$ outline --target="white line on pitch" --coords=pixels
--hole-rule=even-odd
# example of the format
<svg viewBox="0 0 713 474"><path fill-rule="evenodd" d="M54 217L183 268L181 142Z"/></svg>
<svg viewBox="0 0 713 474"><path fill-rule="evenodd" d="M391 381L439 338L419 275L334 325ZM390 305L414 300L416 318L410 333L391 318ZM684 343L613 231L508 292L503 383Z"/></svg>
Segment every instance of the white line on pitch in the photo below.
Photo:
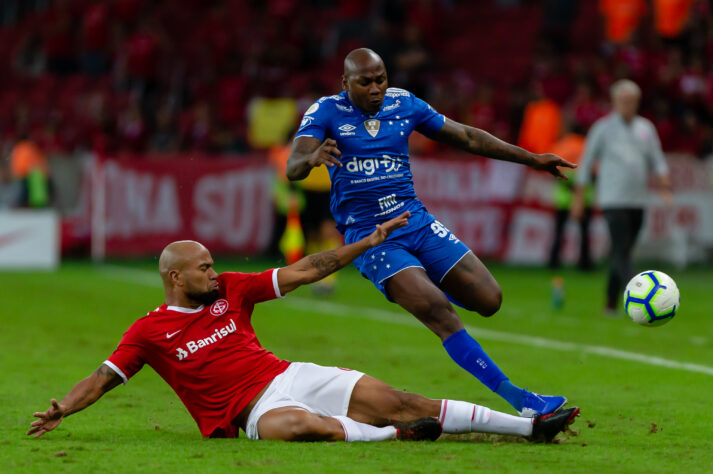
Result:
<svg viewBox="0 0 713 474"><path fill-rule="evenodd" d="M682 362L645 354L620 350L608 347L560 341L540 337L493 330L472 326L466 326L469 332L477 338L540 348L597 355L616 359L638 362L644 364L704 374L713 376L713 367L697 364ZM339 317L358 318L422 328L422 323L404 313L374 308L349 306L345 304L293 296L289 296L278 302L298 310L326 314ZM107 264L99 267L103 276L121 281L156 287L161 287L159 276L155 273L139 269Z"/></svg>

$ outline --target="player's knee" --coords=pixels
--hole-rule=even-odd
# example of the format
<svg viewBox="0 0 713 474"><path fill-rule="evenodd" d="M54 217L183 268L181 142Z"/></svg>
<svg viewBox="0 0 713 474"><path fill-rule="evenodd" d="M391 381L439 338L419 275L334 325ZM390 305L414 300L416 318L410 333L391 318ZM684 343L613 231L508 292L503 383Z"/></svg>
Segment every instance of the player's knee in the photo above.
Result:
<svg viewBox="0 0 713 474"><path fill-rule="evenodd" d="M489 317L493 315L500 309L502 302L502 291L497 283L494 288L488 293L488 297L483 299L483 303L480 309L478 309L479 314L485 317Z"/></svg>
<svg viewBox="0 0 713 474"><path fill-rule="evenodd" d="M463 328L461 320L448 301L444 296L442 300L435 300L430 303L425 313L426 315L427 324L437 335L443 339Z"/></svg>
<svg viewBox="0 0 713 474"><path fill-rule="evenodd" d="M452 306L444 295L439 295L436 297L430 298L424 308L424 312L429 319L435 321L444 321L451 317L453 313Z"/></svg>

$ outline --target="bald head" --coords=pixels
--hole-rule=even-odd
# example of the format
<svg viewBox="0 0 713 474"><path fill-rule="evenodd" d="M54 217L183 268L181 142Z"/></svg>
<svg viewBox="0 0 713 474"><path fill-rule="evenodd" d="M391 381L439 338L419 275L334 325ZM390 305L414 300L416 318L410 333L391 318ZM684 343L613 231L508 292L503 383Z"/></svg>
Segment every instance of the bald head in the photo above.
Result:
<svg viewBox="0 0 713 474"><path fill-rule="evenodd" d="M369 70L380 67L385 70L385 67L382 58L372 50L367 48L357 48L346 55L344 62L344 75L347 76L358 74L362 71Z"/></svg>
<svg viewBox="0 0 713 474"><path fill-rule="evenodd" d="M386 71L384 63L380 56L370 49L361 48L351 51L344 59L344 73L342 77L342 85L352 103L369 114L375 114L380 110L388 84Z"/></svg>
<svg viewBox="0 0 713 474"><path fill-rule="evenodd" d="M165 283L169 278L169 274L172 270L176 270L180 271L184 269L193 261L205 253L209 254L207 248L199 242L188 240L176 241L169 244L163 249L159 259L159 271Z"/></svg>
<svg viewBox="0 0 713 474"><path fill-rule="evenodd" d="M163 249L159 259L159 271L163 280L166 297L166 304L170 305L195 308L202 304L209 305L218 298L219 291L218 276L213 267L213 260L207 248L199 242L186 240L173 242Z"/></svg>

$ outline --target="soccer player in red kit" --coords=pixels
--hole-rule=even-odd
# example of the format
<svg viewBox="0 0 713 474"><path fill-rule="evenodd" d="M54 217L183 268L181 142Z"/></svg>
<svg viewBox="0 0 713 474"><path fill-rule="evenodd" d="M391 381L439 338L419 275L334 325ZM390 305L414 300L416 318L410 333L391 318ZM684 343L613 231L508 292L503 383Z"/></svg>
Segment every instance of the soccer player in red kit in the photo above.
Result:
<svg viewBox="0 0 713 474"><path fill-rule="evenodd" d="M580 411L576 408L534 418L522 418L496 412L474 404L451 400L431 400L419 395L398 391L381 381L357 371L282 360L261 346L251 325L251 317L255 304L280 297L302 285L316 281L348 264L366 250L382 243L392 231L407 225L408 212L375 227L372 234L350 245L308 256L289 266L254 274L225 272L219 275L214 271L212 258L208 250L199 242L183 241L171 243L162 252L158 265L166 295L165 303L138 320L127 330L114 353L91 375L78 383L59 403L54 398L46 412L37 412L27 435L40 436L58 426L64 417L86 408L108 391L127 381L147 363L176 391L205 437L237 437L241 427L250 439L376 441L390 439L413 440L436 439L442 431L455 433L475 431L523 435L535 441L550 441L573 421Z"/></svg>

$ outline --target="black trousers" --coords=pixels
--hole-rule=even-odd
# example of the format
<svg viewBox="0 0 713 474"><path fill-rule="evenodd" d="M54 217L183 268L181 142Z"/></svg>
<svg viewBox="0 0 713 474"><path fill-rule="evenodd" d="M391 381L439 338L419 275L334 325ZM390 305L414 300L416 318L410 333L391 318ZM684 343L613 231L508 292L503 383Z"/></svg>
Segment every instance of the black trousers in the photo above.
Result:
<svg viewBox="0 0 713 474"><path fill-rule="evenodd" d="M555 211L554 232L554 236L550 252L549 263L549 268L558 268L561 263L561 252L565 225L569 218L570 209L559 209ZM592 212L592 207L585 207L582 217L579 222L580 236L580 241L578 263L578 267L583 270L587 270L592 267L592 263L590 254L589 235L589 229Z"/></svg>
<svg viewBox="0 0 713 474"><path fill-rule="evenodd" d="M604 209L603 213L608 225L611 243L610 262L610 268L607 287L607 308L616 308L620 300L624 287L634 275L631 256L632 250L642 227L643 217L643 209L637 208Z"/></svg>

